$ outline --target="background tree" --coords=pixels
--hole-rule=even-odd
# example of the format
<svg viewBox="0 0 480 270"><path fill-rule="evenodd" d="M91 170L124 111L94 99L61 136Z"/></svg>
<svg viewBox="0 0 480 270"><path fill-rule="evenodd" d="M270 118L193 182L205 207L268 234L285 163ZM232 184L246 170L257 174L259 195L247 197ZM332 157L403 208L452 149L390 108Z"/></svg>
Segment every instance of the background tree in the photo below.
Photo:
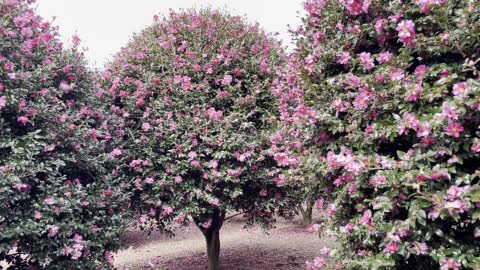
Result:
<svg viewBox="0 0 480 270"><path fill-rule="evenodd" d="M282 76L287 79L301 73L301 77L282 90L282 97L289 93L300 92L301 101L288 105L285 110L297 115L291 122L303 123L310 118L311 124L301 124L294 135L301 134L297 150L283 150L293 140L287 137L280 144L278 152L289 158L304 151L317 157L317 171L322 176L318 181L329 190L322 214L342 244L335 261L345 269L475 269L480 267L479 179L480 149L479 129L480 121L480 103L479 66L480 7L477 1L379 1L360 0L344 1L307 0L305 6L304 25L296 31L297 49L293 56L291 73ZM326 267L325 259L320 257L307 266L312 269Z"/></svg>
<svg viewBox="0 0 480 270"><path fill-rule="evenodd" d="M65 50L58 39L57 30L41 18L28 6L35 1L5 0L0 3L0 260L9 263L8 269L94 269L98 267L109 268L111 261L110 251L118 247L118 238L122 228L120 208L121 194L118 187L114 185L114 179L107 176L110 157L104 153L103 143L109 136L105 129L101 107L96 107L93 91L92 74L86 67L82 54L77 50L78 38L74 37L74 48Z"/></svg>
<svg viewBox="0 0 480 270"><path fill-rule="evenodd" d="M274 125L278 109L270 88L276 75L276 67L283 62L282 52L277 41L254 24L248 24L240 17L209 9L198 11L171 12L167 18L159 19L156 15L154 24L135 36L131 42L119 53L102 76L105 97L112 99L111 113L117 121L114 132L120 146L117 152L124 165L117 170L127 186L131 187L132 203L139 223L145 228L158 227L163 230L170 231L185 224L190 216L206 237L209 265L209 269L218 269L220 247L219 232L229 212L244 214L247 225L258 223L265 227L272 227L276 215L288 215L291 204L273 158L269 153L269 134Z"/></svg>

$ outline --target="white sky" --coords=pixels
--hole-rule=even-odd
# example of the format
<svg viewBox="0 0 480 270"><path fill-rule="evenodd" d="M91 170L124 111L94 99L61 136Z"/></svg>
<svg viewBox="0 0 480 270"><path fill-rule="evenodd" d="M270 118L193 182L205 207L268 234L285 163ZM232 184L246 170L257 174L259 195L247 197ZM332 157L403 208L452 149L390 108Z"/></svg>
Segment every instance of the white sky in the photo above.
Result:
<svg viewBox="0 0 480 270"><path fill-rule="evenodd" d="M87 57L93 66L100 67L116 52L128 42L133 32L137 32L153 22L153 15L158 14L168 14L169 9L177 10L181 8L187 9L193 7L197 8L208 6L228 9L234 15L244 15L251 21L259 22L262 27L270 32L278 32L285 45L291 43L287 25L296 26L300 24L298 12L302 11L302 4L304 0L181 0L37 0L37 12L47 20L56 17L54 24L60 26L60 32L64 41L70 41L73 34L78 33L82 41L82 46L88 46Z"/></svg>

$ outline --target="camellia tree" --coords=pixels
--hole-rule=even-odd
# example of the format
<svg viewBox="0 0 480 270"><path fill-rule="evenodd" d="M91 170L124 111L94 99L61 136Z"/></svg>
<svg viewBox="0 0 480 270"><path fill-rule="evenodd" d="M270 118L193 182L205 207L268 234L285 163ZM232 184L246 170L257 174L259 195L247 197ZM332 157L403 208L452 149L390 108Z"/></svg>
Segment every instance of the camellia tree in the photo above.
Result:
<svg viewBox="0 0 480 270"><path fill-rule="evenodd" d="M171 12L167 18L159 19L156 15L154 24L135 36L101 75L104 96L111 98L111 114L116 123L113 133L118 146L111 154L124 164L118 170L119 175L131 191L131 200L138 222L145 228L157 227L163 230L170 231L187 223L190 216L206 238L209 270L219 269L220 245L219 232L229 212L245 215L247 225L258 223L265 227L271 227L277 215L289 215L293 204L287 196L287 188L278 172L274 158L269 152L269 137L278 112L277 104L271 93L271 86L276 77L276 67L282 63L284 57L277 41L254 24L248 24L240 17L209 9L198 11Z"/></svg>
<svg viewBox="0 0 480 270"><path fill-rule="evenodd" d="M2 0L0 6L0 264L8 269L86 269L109 268L112 260L110 252L118 247L119 236L123 228L121 205L124 199L107 168L114 165L114 160L105 152L105 142L111 137L108 133L101 108L93 95L93 75L87 68L78 46L79 38L73 37L74 48L64 49L58 38L57 30L48 22L41 19L30 6L35 1L13 0Z"/></svg>
<svg viewBox="0 0 480 270"><path fill-rule="evenodd" d="M329 191L324 194L329 203L320 204L325 227L335 234L342 245L333 254L334 269L480 269L480 81L480 43L480 6L477 1L443 0L398 1L356 0L335 1L306 0L305 7L307 13L302 27L295 31L297 49L292 56L291 69L282 75L282 99L289 93L300 93L291 96L301 99L294 102L282 100L286 114L292 123L300 123L277 146L277 154L288 160L303 152L312 157L317 167L308 174L318 173L320 185ZM328 267L325 258L319 257L307 264L310 270ZM300 139L297 147L291 146L297 133Z"/></svg>

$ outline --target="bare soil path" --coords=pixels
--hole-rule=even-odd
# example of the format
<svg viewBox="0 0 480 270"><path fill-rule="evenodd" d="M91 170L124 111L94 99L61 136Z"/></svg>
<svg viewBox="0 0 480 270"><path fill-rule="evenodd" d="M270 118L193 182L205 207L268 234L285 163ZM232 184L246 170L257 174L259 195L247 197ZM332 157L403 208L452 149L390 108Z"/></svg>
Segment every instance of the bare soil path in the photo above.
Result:
<svg viewBox="0 0 480 270"><path fill-rule="evenodd" d="M332 239L320 239L313 234L306 231L305 226L298 225L298 221L285 221L279 220L275 228L266 234L258 227L243 229L243 223L240 217L228 220L223 226L220 233L221 241L221 264L223 270L270 270L275 269L282 270L305 269L305 261L310 260L319 255L319 250L325 246L332 246ZM132 231L125 236L126 248L118 252L115 256L115 266L122 270L133 269L137 270L156 269L181 270L206 270L207 260L205 253L205 241L202 234L196 227L193 226L178 233L176 237L170 238L155 232L150 235L137 231Z"/></svg>

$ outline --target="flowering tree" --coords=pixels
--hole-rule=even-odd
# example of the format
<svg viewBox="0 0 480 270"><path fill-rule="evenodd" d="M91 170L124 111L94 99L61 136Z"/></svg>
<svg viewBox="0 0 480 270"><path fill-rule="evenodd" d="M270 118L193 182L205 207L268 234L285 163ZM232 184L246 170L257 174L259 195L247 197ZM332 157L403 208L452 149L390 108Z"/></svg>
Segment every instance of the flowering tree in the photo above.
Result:
<svg viewBox="0 0 480 270"><path fill-rule="evenodd" d="M282 55L277 41L254 25L246 24L242 18L209 9L198 11L171 12L168 18L160 19L156 16L154 24L135 37L117 56L102 76L104 98L111 98L111 117L117 121L114 132L119 146L110 154L123 162L118 171L126 185L131 188L131 199L139 223L146 228L156 226L164 230L170 231L185 224L190 216L206 237L209 264L209 269L218 269L220 248L219 231L227 217L227 213L233 211L245 215L248 226L256 222L266 227L272 226L275 214L289 214L290 203L273 159L269 152L269 134L274 125L278 109L270 89L275 76L275 69L282 61Z"/></svg>
<svg viewBox="0 0 480 270"><path fill-rule="evenodd" d="M86 67L82 54L77 50L78 38L74 37L75 48L63 49L55 28L41 18L28 6L35 1L5 0L0 2L0 239L0 260L8 263L9 269L83 269L108 268L111 262L110 251L118 247L118 237L122 227L119 211L120 194L112 179L108 181L107 170L111 159L103 153L103 142L109 140L103 121L103 115L91 94L93 76Z"/></svg>
<svg viewBox="0 0 480 270"><path fill-rule="evenodd" d="M317 167L307 175L320 174L319 186L326 187L328 204L319 204L326 224L334 225L333 230L344 245L337 252L337 267L345 269L478 269L480 265L480 188L479 179L480 149L480 85L479 81L480 53L478 38L480 34L480 7L477 1L440 0L404 1L347 0L343 1L307 0L305 6L307 13L303 26L296 31L297 49L292 57L290 68L282 77L285 82L280 87L282 103L287 120L299 124L277 146L277 152L290 159L303 152L312 157ZM325 259L320 257L307 265L311 269L326 267Z"/></svg>

